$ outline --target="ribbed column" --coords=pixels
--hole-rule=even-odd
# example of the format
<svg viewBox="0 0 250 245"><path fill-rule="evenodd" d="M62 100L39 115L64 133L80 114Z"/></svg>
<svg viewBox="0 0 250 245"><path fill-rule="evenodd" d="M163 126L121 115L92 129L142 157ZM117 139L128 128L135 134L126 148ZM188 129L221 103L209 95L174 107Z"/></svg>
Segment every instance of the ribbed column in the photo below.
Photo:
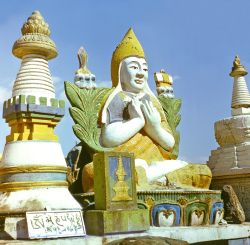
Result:
<svg viewBox="0 0 250 245"><path fill-rule="evenodd" d="M22 60L21 66L16 78L13 89L12 96L25 95L33 95L37 97L55 98L55 92L51 75L49 70L48 63L44 56L38 55L25 55Z"/></svg>
<svg viewBox="0 0 250 245"><path fill-rule="evenodd" d="M246 82L244 77L242 76L238 77L234 77L234 81L232 97L231 107L236 109L242 107L250 107L250 97Z"/></svg>

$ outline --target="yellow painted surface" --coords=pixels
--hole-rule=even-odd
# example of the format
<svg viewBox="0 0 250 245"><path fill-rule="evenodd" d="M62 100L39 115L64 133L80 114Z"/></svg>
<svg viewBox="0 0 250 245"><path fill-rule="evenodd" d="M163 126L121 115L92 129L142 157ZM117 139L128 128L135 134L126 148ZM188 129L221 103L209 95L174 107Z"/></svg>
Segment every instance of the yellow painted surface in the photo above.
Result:
<svg viewBox="0 0 250 245"><path fill-rule="evenodd" d="M24 118L18 118L20 119L15 119L11 120L8 122L11 129L11 131L10 135L6 137L6 142L16 141L21 140L45 140L58 141L58 136L56 136L54 132L54 128L57 124L58 123L51 119Z"/></svg>
<svg viewBox="0 0 250 245"><path fill-rule="evenodd" d="M211 171L207 165L205 164L189 164L183 168L174 171L168 174L167 175L168 181L171 183L176 183L177 186L183 188L194 188L209 189L210 184L212 179L212 175Z"/></svg>

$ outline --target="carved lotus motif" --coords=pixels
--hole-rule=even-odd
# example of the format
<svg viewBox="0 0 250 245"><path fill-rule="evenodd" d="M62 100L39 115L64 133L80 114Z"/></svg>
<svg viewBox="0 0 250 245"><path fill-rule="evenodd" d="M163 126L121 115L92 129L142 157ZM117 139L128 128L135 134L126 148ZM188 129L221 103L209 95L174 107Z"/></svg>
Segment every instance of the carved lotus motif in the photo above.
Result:
<svg viewBox="0 0 250 245"><path fill-rule="evenodd" d="M196 209L195 210L191 212L190 219L190 225L193 226L198 226L203 224L204 219L205 215L205 211L204 210Z"/></svg>
<svg viewBox="0 0 250 245"><path fill-rule="evenodd" d="M173 226L175 224L176 216L176 212L174 210L170 209L166 210L162 210L158 212L157 221L158 219L158 225L161 227L166 227Z"/></svg>
<svg viewBox="0 0 250 245"><path fill-rule="evenodd" d="M224 214L224 209L222 208L218 208L216 211L214 220L214 224L218 224L223 218Z"/></svg>

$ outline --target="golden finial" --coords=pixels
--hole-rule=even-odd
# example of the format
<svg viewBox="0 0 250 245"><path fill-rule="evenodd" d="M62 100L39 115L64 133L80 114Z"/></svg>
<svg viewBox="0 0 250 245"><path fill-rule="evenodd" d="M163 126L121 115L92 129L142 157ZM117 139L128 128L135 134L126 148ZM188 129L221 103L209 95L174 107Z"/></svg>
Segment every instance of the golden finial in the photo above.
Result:
<svg viewBox="0 0 250 245"><path fill-rule="evenodd" d="M49 25L45 22L43 17L41 15L39 11L34 11L32 14L23 25L21 31L23 35L30 33L37 33L45 35L50 36L50 34Z"/></svg>
<svg viewBox="0 0 250 245"><path fill-rule="evenodd" d="M12 51L16 57L21 58L26 55L35 54L42 55L48 60L57 57L57 50L54 42L50 38L50 31L49 26L44 20L42 16L39 11L34 11L24 24L21 30L23 36L16 41L13 46Z"/></svg>
<svg viewBox="0 0 250 245"><path fill-rule="evenodd" d="M112 57L111 66L111 73L112 83L113 87L116 87L118 83L118 79L119 73L118 75L119 66L122 60L128 57L134 56L138 57L145 58L144 52L142 47L135 34L132 28L130 28L127 32L122 40L113 53Z"/></svg>
<svg viewBox="0 0 250 245"><path fill-rule="evenodd" d="M79 71L78 69L77 73L86 74L91 74L90 70L87 67L88 57L87 53L83 47L80 47L77 54L79 62Z"/></svg>
<svg viewBox="0 0 250 245"><path fill-rule="evenodd" d="M248 74L248 73L245 69L245 67L241 64L240 59L238 55L236 55L233 63L232 72L231 70L230 76L235 77L244 76Z"/></svg>

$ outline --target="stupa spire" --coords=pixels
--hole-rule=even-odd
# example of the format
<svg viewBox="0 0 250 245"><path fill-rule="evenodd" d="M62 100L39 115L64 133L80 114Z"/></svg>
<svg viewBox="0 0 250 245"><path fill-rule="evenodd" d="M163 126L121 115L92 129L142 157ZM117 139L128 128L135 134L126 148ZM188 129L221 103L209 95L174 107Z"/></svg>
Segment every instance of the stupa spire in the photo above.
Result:
<svg viewBox="0 0 250 245"><path fill-rule="evenodd" d="M238 115L239 113L239 108L246 108L250 107L250 97L246 82L244 76L248 74L248 73L243 65L241 64L239 56L237 55L234 60L232 70L230 74L230 76L234 77L234 82L233 89L231 106L232 108L232 114L234 115ZM240 114L244 113L242 109L241 110Z"/></svg>
<svg viewBox="0 0 250 245"><path fill-rule="evenodd" d="M55 98L55 92L54 87L49 69L48 62L49 59L54 59L57 55L57 51L55 43L50 39L50 32L49 25L45 21L39 11L34 11L32 14L23 25L21 29L22 35L14 44L12 50L13 54L18 58L22 59L21 65L15 81L12 93L13 97L21 95L31 95L40 97Z"/></svg>

